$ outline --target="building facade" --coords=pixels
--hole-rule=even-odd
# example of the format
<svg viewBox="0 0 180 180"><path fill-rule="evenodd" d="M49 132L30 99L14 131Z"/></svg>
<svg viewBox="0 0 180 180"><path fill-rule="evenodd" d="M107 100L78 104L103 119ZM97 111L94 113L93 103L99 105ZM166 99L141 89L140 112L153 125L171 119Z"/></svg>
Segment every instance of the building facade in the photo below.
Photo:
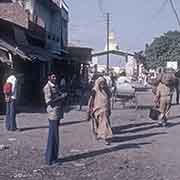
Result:
<svg viewBox="0 0 180 180"><path fill-rule="evenodd" d="M1 76L0 85L2 91L3 78L9 68L14 68L21 77L21 86L19 91L20 97L20 101L27 103L34 101L38 101L41 94L42 88L44 81L47 77L48 71L51 71L55 61L61 61L64 57L65 49L68 43L68 7L63 0L4 0L0 2L0 72ZM2 103L2 93L1 96L1 101Z"/></svg>

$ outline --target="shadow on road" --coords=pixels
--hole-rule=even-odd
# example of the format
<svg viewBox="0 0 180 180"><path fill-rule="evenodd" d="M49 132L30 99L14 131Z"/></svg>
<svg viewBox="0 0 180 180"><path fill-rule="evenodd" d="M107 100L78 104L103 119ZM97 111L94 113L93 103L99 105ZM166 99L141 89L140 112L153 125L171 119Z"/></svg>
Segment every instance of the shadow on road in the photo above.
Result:
<svg viewBox="0 0 180 180"><path fill-rule="evenodd" d="M170 120L180 118L180 115L176 115L178 116L172 116L167 119Z"/></svg>
<svg viewBox="0 0 180 180"><path fill-rule="evenodd" d="M151 109L149 108L153 107L153 103L152 105L139 105L137 106L137 110L140 109ZM128 106L127 104L126 108L129 109L127 108L131 109L136 107L132 105ZM170 105L172 106L178 106L179 104L174 103L172 104Z"/></svg>
<svg viewBox="0 0 180 180"><path fill-rule="evenodd" d="M142 134L127 136L116 136L112 138L112 142L118 143L121 142L134 140L139 139L150 137L154 136L168 134L165 132L157 132L159 133L154 133Z"/></svg>
<svg viewBox="0 0 180 180"><path fill-rule="evenodd" d="M143 143L130 143L117 145L117 146L105 149L99 150L94 151L80 154L70 156L60 159L61 161L65 162L69 161L73 161L81 159L89 158L100 155L117 151L127 149L141 148L141 146L151 144L150 142L145 142ZM112 143L121 143L125 141L135 140L138 139L150 137L158 135L166 134L168 133L162 132L158 132L160 133L155 133L143 134L131 136L115 137L112 138Z"/></svg>
<svg viewBox="0 0 180 180"><path fill-rule="evenodd" d="M175 126L180 125L180 122L173 123L171 122L167 122L167 127L170 128Z"/></svg>
<svg viewBox="0 0 180 180"><path fill-rule="evenodd" d="M136 108L136 106L134 105L126 105L122 106L120 103L119 106L117 102L116 105L117 103L116 107L113 107L113 110L126 109L132 109L140 110L144 110L149 109L153 107L153 105L139 105L138 104L137 109ZM177 106L177 104L170 104L173 106Z"/></svg>
<svg viewBox="0 0 180 180"><path fill-rule="evenodd" d="M30 105L32 106L28 105L30 106L18 106L17 109L17 113L48 113L46 111L46 107L44 106L34 106ZM65 106L64 111L66 113L74 109L76 109L72 106Z"/></svg>
<svg viewBox="0 0 180 180"><path fill-rule="evenodd" d="M138 124L138 126L137 125L136 123L136 126L133 126L136 128L129 130L124 130L121 126L117 127L113 127L112 130L113 130L113 134L117 134L132 133L137 133L137 132L149 130L155 128L159 128L159 124L158 126L157 123L151 123L147 124L149 123L145 124L144 122L144 125L140 124L142 125ZM137 128L136 127L143 126L145 125L151 125L149 126Z"/></svg>
<svg viewBox="0 0 180 180"><path fill-rule="evenodd" d="M141 148L141 146L149 144L152 144L150 143L133 143L129 144L121 144L117 146L105 149L93 151L92 152L88 152L80 154L70 156L62 158L62 159L59 160L65 162L69 161L73 161L81 159L89 158L93 158L92 157L100 155L109 153L117 151L126 149Z"/></svg>
<svg viewBox="0 0 180 180"><path fill-rule="evenodd" d="M41 129L45 129L49 127L47 126L38 126L34 127L31 127L19 128L19 131L25 131L32 130Z"/></svg>
<svg viewBox="0 0 180 180"><path fill-rule="evenodd" d="M46 126L42 126L28 127L18 129L21 131L35 130L38 129L45 129L49 127L48 125L44 125ZM87 123L87 121L71 121L69 122L64 122L60 123L60 126L65 126L70 125L83 123Z"/></svg>
<svg viewBox="0 0 180 180"><path fill-rule="evenodd" d="M156 122L146 122L144 123L133 123L125 125L120 126L112 127L113 134L118 134L126 132L123 130L126 129L134 128L142 126L153 125L154 127L155 123Z"/></svg>

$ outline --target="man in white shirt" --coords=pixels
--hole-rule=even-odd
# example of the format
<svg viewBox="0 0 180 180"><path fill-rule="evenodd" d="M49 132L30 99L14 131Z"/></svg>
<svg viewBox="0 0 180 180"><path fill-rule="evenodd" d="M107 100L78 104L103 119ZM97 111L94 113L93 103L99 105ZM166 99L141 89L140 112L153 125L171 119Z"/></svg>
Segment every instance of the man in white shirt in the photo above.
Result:
<svg viewBox="0 0 180 180"><path fill-rule="evenodd" d="M16 119L16 104L17 88L17 79L14 74L14 71L12 70L11 69L10 76L7 78L6 83L11 83L12 86L11 90L11 94L9 96L7 101L6 102L6 119L5 121L6 129L10 131L14 131L17 130Z"/></svg>
<svg viewBox="0 0 180 180"><path fill-rule="evenodd" d="M48 139L45 156L46 163L49 165L51 165L55 163L59 163L58 159L59 147L59 124L60 118L61 120L63 116L62 107L63 106L62 101L67 95L67 93L62 93L61 95L56 80L56 76L52 71L48 76L48 81L46 85L45 85L43 89L45 101L47 108L48 118L49 122L49 126Z"/></svg>

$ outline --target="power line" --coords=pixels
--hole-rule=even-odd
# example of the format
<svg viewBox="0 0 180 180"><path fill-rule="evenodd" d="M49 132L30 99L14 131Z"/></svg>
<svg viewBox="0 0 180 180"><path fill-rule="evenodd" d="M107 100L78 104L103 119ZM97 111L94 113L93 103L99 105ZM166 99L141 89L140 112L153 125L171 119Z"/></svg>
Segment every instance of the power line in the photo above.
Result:
<svg viewBox="0 0 180 180"><path fill-rule="evenodd" d="M164 2L163 0L159 7L152 15L149 19L149 23L150 22L149 24L152 24L157 18L157 16L159 16L162 12L168 3L168 0L164 0ZM142 37L142 33L143 34L148 31L146 30L148 29L144 29L141 31L142 32L138 34L135 38L136 39L138 39ZM112 24L113 28L114 29L115 29L113 25Z"/></svg>
<svg viewBox="0 0 180 180"><path fill-rule="evenodd" d="M178 24L180 28L180 20L178 14L176 10L175 5L172 0L169 0L169 2L174 13Z"/></svg>

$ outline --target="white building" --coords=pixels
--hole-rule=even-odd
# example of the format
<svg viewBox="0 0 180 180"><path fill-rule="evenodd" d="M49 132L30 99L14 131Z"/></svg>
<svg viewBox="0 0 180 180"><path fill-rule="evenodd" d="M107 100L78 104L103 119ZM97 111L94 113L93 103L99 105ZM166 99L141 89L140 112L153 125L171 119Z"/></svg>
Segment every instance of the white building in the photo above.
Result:
<svg viewBox="0 0 180 180"><path fill-rule="evenodd" d="M119 50L119 46L116 38L114 32L110 32L109 37L109 48L110 52L112 50ZM107 45L106 43L105 50L106 52L107 50Z"/></svg>
<svg viewBox="0 0 180 180"><path fill-rule="evenodd" d="M127 62L125 67L126 71L126 75L132 77L137 71L137 63L135 58L131 56L128 56L128 62Z"/></svg>

